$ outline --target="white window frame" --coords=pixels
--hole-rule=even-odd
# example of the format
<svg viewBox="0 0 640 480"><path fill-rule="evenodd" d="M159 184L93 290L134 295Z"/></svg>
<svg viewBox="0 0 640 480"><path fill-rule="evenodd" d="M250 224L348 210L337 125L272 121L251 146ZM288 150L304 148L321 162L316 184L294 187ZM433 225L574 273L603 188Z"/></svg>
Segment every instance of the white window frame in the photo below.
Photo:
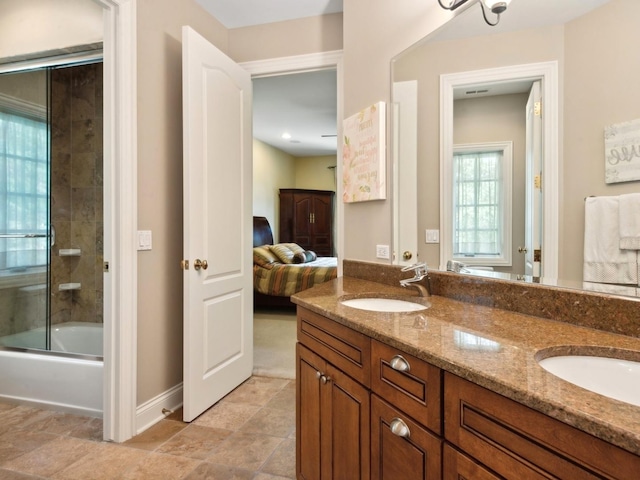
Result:
<svg viewBox="0 0 640 480"><path fill-rule="evenodd" d="M453 214L444 219L445 228L447 233L446 238L442 245L448 258L468 265L483 266L496 266L503 267L512 265L512 210L513 144L510 140L500 142L494 142L454 145L453 150L454 155L459 153L486 152L498 151L502 153L502 164L501 168L502 174L501 203L502 213L501 256L479 256L475 257L455 256L453 250L454 227ZM449 161L444 163L445 175L450 181L445 183L443 194L449 212L454 212L454 196L453 155Z"/></svg>

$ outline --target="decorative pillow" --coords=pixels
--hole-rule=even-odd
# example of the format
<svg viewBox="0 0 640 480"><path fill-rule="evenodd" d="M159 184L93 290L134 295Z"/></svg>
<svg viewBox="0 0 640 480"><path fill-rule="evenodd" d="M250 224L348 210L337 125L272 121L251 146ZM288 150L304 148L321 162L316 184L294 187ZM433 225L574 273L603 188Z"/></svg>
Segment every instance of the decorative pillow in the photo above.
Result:
<svg viewBox="0 0 640 480"><path fill-rule="evenodd" d="M294 254L293 261L293 262L297 264L304 263L308 263L316 260L317 256L315 252L311 251L305 251Z"/></svg>
<svg viewBox="0 0 640 480"><path fill-rule="evenodd" d="M289 247L287 244L278 244L270 246L270 250L282 263L289 264L293 263L294 252Z"/></svg>
<svg viewBox="0 0 640 480"><path fill-rule="evenodd" d="M305 251L302 247L295 243L284 243L280 245L284 245L288 247L294 254L299 253L301 253Z"/></svg>
<svg viewBox="0 0 640 480"><path fill-rule="evenodd" d="M260 266L270 268L274 262L275 263L279 261L278 257L272 252L270 250L270 245L263 245L265 246L253 247L253 259L254 263Z"/></svg>

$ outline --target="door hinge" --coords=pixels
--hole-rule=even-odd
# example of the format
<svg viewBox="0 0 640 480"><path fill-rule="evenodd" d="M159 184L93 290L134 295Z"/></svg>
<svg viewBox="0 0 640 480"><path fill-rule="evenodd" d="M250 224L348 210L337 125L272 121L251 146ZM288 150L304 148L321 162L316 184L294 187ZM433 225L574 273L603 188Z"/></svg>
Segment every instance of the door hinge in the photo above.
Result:
<svg viewBox="0 0 640 480"><path fill-rule="evenodd" d="M182 270L188 270L189 268L189 261L187 260L181 260L180 265Z"/></svg>
<svg viewBox="0 0 640 480"><path fill-rule="evenodd" d="M534 103L534 115L540 117L542 114L542 106L541 101L538 101Z"/></svg>
<svg viewBox="0 0 640 480"><path fill-rule="evenodd" d="M541 189L542 178L541 175L536 175L534 178L534 187L537 189Z"/></svg>

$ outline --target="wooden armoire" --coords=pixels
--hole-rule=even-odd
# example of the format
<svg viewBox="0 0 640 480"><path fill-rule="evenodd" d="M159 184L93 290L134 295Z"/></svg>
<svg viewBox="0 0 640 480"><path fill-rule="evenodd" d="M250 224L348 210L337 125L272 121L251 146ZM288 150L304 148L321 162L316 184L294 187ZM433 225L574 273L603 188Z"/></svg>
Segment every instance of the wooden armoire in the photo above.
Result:
<svg viewBox="0 0 640 480"><path fill-rule="evenodd" d="M280 189L280 209L279 242L283 243L290 242L296 243L306 250L312 250L319 256L334 256L333 237L333 206L335 191L295 189Z"/></svg>

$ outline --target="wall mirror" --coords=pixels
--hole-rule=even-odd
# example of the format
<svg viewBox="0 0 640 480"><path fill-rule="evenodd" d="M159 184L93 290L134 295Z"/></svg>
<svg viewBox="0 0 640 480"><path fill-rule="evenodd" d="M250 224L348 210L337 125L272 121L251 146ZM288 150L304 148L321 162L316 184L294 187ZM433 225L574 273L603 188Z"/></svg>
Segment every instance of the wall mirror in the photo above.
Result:
<svg viewBox="0 0 640 480"><path fill-rule="evenodd" d="M640 31L633 24L633 18L640 18L640 3L633 0L513 0L495 28L485 24L477 2L392 60L394 191L394 248L397 264L424 261L432 268L446 269L447 260L458 259L468 273L520 281L529 281L580 289L592 289L582 281L584 241L584 202L588 196L613 196L640 191L640 182L605 183L604 130L607 126L640 118L640 94L635 87L640 80L640 61L633 47L640 42ZM512 144L511 174L500 166L493 181L487 178L490 163L480 157L453 160L454 154L463 147L475 154L495 142ZM471 230L474 240L459 241L457 250L453 246L453 232L457 227L458 233ZM511 260L492 261L496 243L509 253ZM511 201L495 193L507 188L501 182L505 174L510 181ZM637 295L638 287L627 290L606 289L609 294ZM494 231L483 237L489 217ZM503 220L505 206L511 209L509 219ZM460 214L473 209L474 216ZM466 171L459 166L466 162Z"/></svg>

